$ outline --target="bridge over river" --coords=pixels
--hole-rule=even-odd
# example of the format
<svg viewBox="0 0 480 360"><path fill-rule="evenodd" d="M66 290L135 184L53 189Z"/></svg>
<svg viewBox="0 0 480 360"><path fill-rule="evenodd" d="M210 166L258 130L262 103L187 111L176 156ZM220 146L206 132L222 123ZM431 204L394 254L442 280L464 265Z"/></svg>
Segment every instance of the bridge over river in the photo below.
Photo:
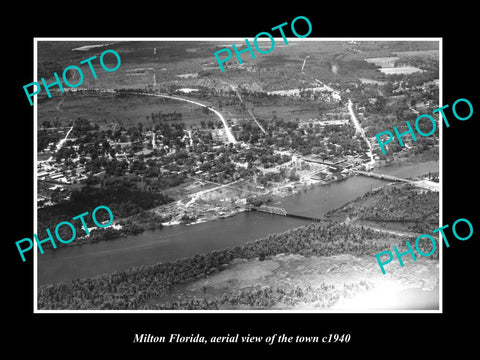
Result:
<svg viewBox="0 0 480 360"><path fill-rule="evenodd" d="M414 186L432 191L439 192L439 184L431 181L425 180L421 180L417 181L411 180L406 179L395 176L384 174L354 170L353 173L356 174L379 179L384 180L395 182L402 182L410 184ZM326 219L317 218L309 216L288 213L286 209L282 207L262 205L253 209L255 211L296 218L302 219L314 222L325 221Z"/></svg>
<svg viewBox="0 0 480 360"><path fill-rule="evenodd" d="M373 173L374 172L369 172L354 170L353 173L365 176L386 180L397 182L405 182L415 186L430 190L431 191L439 192L439 185L438 183L426 180L419 180L417 181L405 179L390 175Z"/></svg>
<svg viewBox="0 0 480 360"><path fill-rule="evenodd" d="M322 221L322 219L306 216L288 213L284 208L280 207L262 205L258 207L253 209L255 211L267 213L284 216L296 218L303 219L311 221L316 222Z"/></svg>

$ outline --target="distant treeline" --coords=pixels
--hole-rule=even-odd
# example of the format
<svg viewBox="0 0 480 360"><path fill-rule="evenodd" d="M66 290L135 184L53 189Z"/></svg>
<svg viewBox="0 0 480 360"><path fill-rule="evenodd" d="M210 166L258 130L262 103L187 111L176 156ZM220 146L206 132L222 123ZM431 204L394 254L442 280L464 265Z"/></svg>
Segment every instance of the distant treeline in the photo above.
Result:
<svg viewBox="0 0 480 360"><path fill-rule="evenodd" d="M47 148L49 143L51 143L55 144L59 141L61 137L59 133L41 129L42 130L38 130L37 135L38 133L37 140L37 152L40 152L46 148Z"/></svg>
<svg viewBox="0 0 480 360"><path fill-rule="evenodd" d="M183 115L181 114L183 113L178 113L175 111L171 113L163 113L160 111L157 113L152 112L150 116L152 121L178 121L182 120Z"/></svg>

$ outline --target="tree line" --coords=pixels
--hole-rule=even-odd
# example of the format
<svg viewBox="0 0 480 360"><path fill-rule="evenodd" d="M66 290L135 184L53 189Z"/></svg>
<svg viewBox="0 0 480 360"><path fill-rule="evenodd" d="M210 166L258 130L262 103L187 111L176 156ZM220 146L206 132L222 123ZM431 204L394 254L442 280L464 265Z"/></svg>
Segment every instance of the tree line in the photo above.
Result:
<svg viewBox="0 0 480 360"><path fill-rule="evenodd" d="M300 254L306 256L316 255L327 256L346 253L358 256L363 255L372 255L390 248L389 244L385 242L385 234L376 232L368 228L348 226L332 222L320 222L289 230L283 233L273 234L261 239L226 249L196 255L190 258L185 258L153 265L133 268L128 270L101 275L94 278L77 279L67 284L59 283L40 286L38 292L38 305L40 309L138 309L148 307L171 290L173 285L193 281L220 271L235 258L251 259L272 257L278 254ZM388 235L393 239L399 239L398 235Z"/></svg>

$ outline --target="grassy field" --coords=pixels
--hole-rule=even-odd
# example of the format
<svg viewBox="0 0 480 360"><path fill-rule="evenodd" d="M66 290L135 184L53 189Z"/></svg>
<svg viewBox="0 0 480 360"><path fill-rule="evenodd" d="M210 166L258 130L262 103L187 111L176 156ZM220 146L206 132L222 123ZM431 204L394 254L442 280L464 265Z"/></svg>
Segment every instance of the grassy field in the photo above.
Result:
<svg viewBox="0 0 480 360"><path fill-rule="evenodd" d="M46 119L57 119L63 124L67 124L72 120L82 117L99 124L106 123L116 123L120 125L129 125L141 123L146 124L152 124L151 114L160 112L164 113L171 113L176 112L182 114L182 119L186 124L188 128L190 124L199 125L202 120L206 122L211 121L217 121L218 117L213 113L205 114L200 106L180 101L146 96L130 96L121 98L109 93L79 94L66 94L63 101L59 98L54 98L46 100L39 105L39 110L38 115L39 123Z"/></svg>
<svg viewBox="0 0 480 360"><path fill-rule="evenodd" d="M271 120L274 116L287 121L304 120L315 118L319 118L321 114L329 108L336 105L322 104L316 101L296 99L285 97L248 97L244 96L243 99L245 104L252 112L257 119L262 119L267 121ZM251 120L251 117L247 111L240 109L240 101L235 97L233 105L227 105L223 106L221 111L223 111L231 118Z"/></svg>
<svg viewBox="0 0 480 360"><path fill-rule="evenodd" d="M202 120L207 124L210 120L216 123L219 119L214 113L206 114L202 111L202 107L185 102L148 96L132 95L125 97L119 97L109 93L68 93L48 99L44 98L38 102L38 113L39 125L45 120L58 120L61 126L68 126L71 121L81 117L89 120L100 125L115 123L126 126L141 123L148 125L152 125L151 114L160 112L164 114L176 112L182 114L182 120L188 128L192 125L199 127ZM319 117L322 113L334 105L308 100L296 99L285 97L244 97L244 101L257 119L271 120L273 116L286 120L306 120ZM189 96L180 93L176 96L193 99L217 109L228 119L252 119L246 110L241 110L239 98L235 95L223 96Z"/></svg>

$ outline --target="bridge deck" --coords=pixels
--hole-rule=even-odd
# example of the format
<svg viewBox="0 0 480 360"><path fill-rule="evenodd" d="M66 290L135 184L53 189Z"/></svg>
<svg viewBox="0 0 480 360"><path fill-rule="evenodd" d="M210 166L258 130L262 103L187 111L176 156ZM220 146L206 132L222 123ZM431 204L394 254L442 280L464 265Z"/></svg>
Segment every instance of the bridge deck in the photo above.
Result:
<svg viewBox="0 0 480 360"><path fill-rule="evenodd" d="M321 219L313 217L301 215L299 214L292 214L287 212L284 208L272 206L267 206L263 205L254 209L256 211L268 213L272 214L277 215L292 217L316 222L321 221Z"/></svg>
<svg viewBox="0 0 480 360"><path fill-rule="evenodd" d="M357 174L376 178L393 181L405 182L415 186L427 189L432 191L439 192L439 184L434 182L422 180L418 181L414 181L390 175L373 173L364 171L354 170L353 172Z"/></svg>

